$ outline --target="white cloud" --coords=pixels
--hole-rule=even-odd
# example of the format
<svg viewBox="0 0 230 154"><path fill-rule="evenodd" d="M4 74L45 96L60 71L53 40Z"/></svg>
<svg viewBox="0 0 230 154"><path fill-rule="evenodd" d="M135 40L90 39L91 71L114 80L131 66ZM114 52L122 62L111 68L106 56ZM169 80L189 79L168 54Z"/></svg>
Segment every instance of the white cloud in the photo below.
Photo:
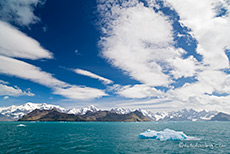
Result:
<svg viewBox="0 0 230 154"><path fill-rule="evenodd" d="M216 9L220 3L228 6L227 1L215 0L201 0L203 1L195 0L187 0L186 3L182 0L167 0L172 6L172 8L176 10L181 18L180 21L182 25L186 26L191 29L191 33L195 38L198 42L197 52L203 56L203 63L215 69L225 68L229 68L229 61L225 53L225 49L230 48L230 40L228 36L230 35L230 24L229 9L226 16L220 17L215 17L218 15L218 11Z"/></svg>
<svg viewBox="0 0 230 154"><path fill-rule="evenodd" d="M184 59L177 57L173 59L169 59L168 61L171 65L173 69L170 72L174 77L176 79L183 77L190 77L195 76L198 68L200 67L199 64L196 59L192 56L191 56L186 59Z"/></svg>
<svg viewBox="0 0 230 154"><path fill-rule="evenodd" d="M156 97L158 98L164 94L162 92L158 90L153 87L148 86L148 85L141 84L137 84L135 85L118 86L117 85L115 86L114 91L118 94L124 97L129 98L147 98Z"/></svg>
<svg viewBox="0 0 230 154"><path fill-rule="evenodd" d="M146 1L149 7L136 0L131 0L119 2L111 0L109 2L104 1L98 5L98 10L100 11L102 19L102 32L105 34L100 43L102 50L102 56L106 58L112 65L121 69L128 75L143 84L137 85L119 86L115 88L116 92L124 97L133 98L147 98L156 95L154 86L165 86L170 90L159 95L161 99L152 99L143 104L147 106L154 102L167 100L172 102L166 104L170 107L176 109L191 107L197 109L207 109L212 110L219 109L223 111L227 111L229 104L226 100L229 98L230 90L230 75L221 71L224 69L229 69L229 60L225 52L226 49L230 49L230 18L230 4L228 1L216 0L190 0L186 1L180 0L165 0L164 3L172 9L175 9L180 18L181 26L192 30L188 32L197 42L197 48L195 52L201 55L203 59L200 62L191 55L187 58L183 58L183 54L190 51L185 51L174 47L173 31L177 31L177 29L173 29L171 21L160 11L156 12L151 8L156 7L162 7L153 1ZM176 88L169 85L175 83L177 79L183 82L182 77L193 77L196 81L192 83L187 81L182 87ZM225 14L220 15L220 11L223 7L227 10ZM159 103L157 107L168 107ZM220 96L212 94L218 93ZM139 102L140 108L142 102ZM221 96L223 94L228 96Z"/></svg>
<svg viewBox="0 0 230 154"><path fill-rule="evenodd" d="M3 100L4 99L5 100L9 98L9 96L4 96Z"/></svg>
<svg viewBox="0 0 230 154"><path fill-rule="evenodd" d="M24 96L22 95L30 96L34 96L34 94L29 91L24 91L17 87L12 87L4 84L0 84L0 95L3 96L5 95L10 96Z"/></svg>
<svg viewBox="0 0 230 154"><path fill-rule="evenodd" d="M41 20L36 16L35 16L33 12L35 7L39 4L43 4L44 0L1 0L0 3L0 18L5 21L10 22L12 21L15 22L20 25L26 25L33 24Z"/></svg>
<svg viewBox="0 0 230 154"><path fill-rule="evenodd" d="M4 85L9 84L9 82L1 80L0 79L0 84L6 84Z"/></svg>
<svg viewBox="0 0 230 154"><path fill-rule="evenodd" d="M14 27L2 21L0 21L0 55L8 56L11 57L15 57L32 59L51 58L52 58L52 53L51 53L47 50L41 47L41 45L37 41L21 32Z"/></svg>
<svg viewBox="0 0 230 154"><path fill-rule="evenodd" d="M85 70L79 69L74 69L74 72L81 75L87 76L91 78L97 79L101 81L105 84L110 84L114 82L110 80L100 76L91 72Z"/></svg>
<svg viewBox="0 0 230 154"><path fill-rule="evenodd" d="M13 58L25 58L34 60L44 58L53 58L52 53L42 47L39 42L21 32L16 28L5 22L15 22L20 25L29 26L29 24L33 24L39 21L40 19L34 15L33 11L35 7L39 4L44 4L42 0L12 0L8 1L4 0L0 2L0 19L1 17L0 24L0 73L32 81L50 88L54 91L55 94L58 94L68 98L75 99L85 99L102 97L107 95L104 91L99 89L86 87L82 87L74 85L71 85L65 82L59 80L54 77L51 74L41 70L40 68L30 64ZM14 95L25 95L29 93L24 92L17 88L13 88L2 84L2 93L8 94L9 96Z"/></svg>
<svg viewBox="0 0 230 154"><path fill-rule="evenodd" d="M9 74L7 75L18 77L24 79L30 80L37 83L50 87L63 87L67 86L67 84L61 81L56 79L57 78L52 77L52 75L48 73L43 71L38 67L32 65L25 62L8 57L2 56L0 56L0 73Z"/></svg>
<svg viewBox="0 0 230 154"><path fill-rule="evenodd" d="M68 98L75 99L85 99L102 97L107 95L104 91L99 89L86 87L82 87L68 84L55 78L49 73L43 71L39 68L30 64L26 63L22 61L7 57L3 56L0 56L0 73L9 75L32 81L53 89L54 93L57 94L61 95Z"/></svg>
<svg viewBox="0 0 230 154"><path fill-rule="evenodd" d="M224 105L223 100L229 96L215 96L211 93L225 93L230 94L230 88L229 90L230 80L230 75L227 74L221 71L221 69L229 68L229 60L225 52L226 49L229 49L230 45L230 40L228 36L230 35L230 27L229 8L226 7L227 11L227 14L223 16L217 16L219 12L217 8L220 7L220 3L222 7L229 6L226 1L212 0L205 0L199 1L189 0L185 2L181 0L167 0L169 6L176 10L180 18L180 23L185 26L191 29L191 35L196 39L198 43L197 52L203 56L203 59L199 67L199 71L194 71L194 67L189 70L193 70L193 75L195 72L196 78L198 81L194 83L187 83L182 87L174 90L170 90L169 94L175 99L187 102L193 102L193 104L195 99L200 104L205 104L207 105L214 101L216 103L214 107ZM189 65L185 65L186 67Z"/></svg>
<svg viewBox="0 0 230 154"><path fill-rule="evenodd" d="M104 91L94 88L85 87L75 86L73 84L73 86L66 88L55 88L54 93L54 94L58 94L66 97L72 99L89 100L95 98L99 98L103 96L107 96L107 95Z"/></svg>
<svg viewBox="0 0 230 154"><path fill-rule="evenodd" d="M147 84L153 86L168 86L172 81L167 71L174 69L171 73L177 78L184 76L190 76L194 75L195 67L195 59L191 57L183 60L182 55L185 51L181 49L175 49L173 45L174 44L173 37L173 28L168 18L161 13L156 13L151 7L147 7L142 3L134 0L119 4L114 1L111 3L110 2L99 5L99 10L105 11L102 14L102 18L105 18L105 23L103 29L105 34L100 43L102 50L102 55L113 65L121 69L132 78L144 84ZM176 61L180 60L180 63L185 63L191 65L188 67L179 67ZM193 67L193 70L188 69Z"/></svg>

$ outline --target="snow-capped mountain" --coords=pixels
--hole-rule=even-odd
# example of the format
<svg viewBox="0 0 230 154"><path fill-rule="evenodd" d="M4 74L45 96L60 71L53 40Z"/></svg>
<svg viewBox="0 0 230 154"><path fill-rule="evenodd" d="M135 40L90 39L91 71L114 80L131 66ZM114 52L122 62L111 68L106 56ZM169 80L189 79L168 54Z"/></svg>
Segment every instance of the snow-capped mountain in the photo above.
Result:
<svg viewBox="0 0 230 154"><path fill-rule="evenodd" d="M177 111L168 112L161 112L153 113L153 112L141 109L129 109L119 108L115 108L111 110L114 111L119 114L126 114L132 112L136 110L142 112L143 115L149 119L153 121L207 121L212 119L218 112L216 111L210 111L208 112L204 110L199 112L192 109L189 110L185 109Z"/></svg>
<svg viewBox="0 0 230 154"><path fill-rule="evenodd" d="M162 118L158 120L167 121L206 121L210 120L217 114L219 113L216 111L208 111L210 112L203 110L199 112L195 110L191 109L190 110L184 109L183 110L177 111L168 112L168 114Z"/></svg>
<svg viewBox="0 0 230 154"><path fill-rule="evenodd" d="M206 121L211 120L214 116L218 114L218 112L216 111L209 111L209 112L204 110L199 112L195 110L191 109L189 110L185 109L178 111L165 112L161 112L153 113L153 112L141 109L134 109L116 108L112 108L111 111L113 111L117 113L118 114L127 114L136 110L140 112L147 118L150 120L155 121ZM27 104L17 106L13 105L8 107L4 107L0 108L0 114L16 120L29 113L36 109L45 110L50 110L54 108L55 108L60 112L62 112L70 114L83 115L90 111L90 112L94 112L101 111L93 105L91 105L87 107L78 109L79 108L73 108L68 110L64 108L57 105L53 105L44 103L39 104L35 103L25 103Z"/></svg>
<svg viewBox="0 0 230 154"><path fill-rule="evenodd" d="M1 114L9 117L14 119L18 119L22 117L24 115L36 109L46 110L50 110L54 108L55 108L59 111L61 112L65 112L66 110L66 109L56 105L52 105L44 103L39 104L35 103L25 103L27 104L19 105L20 106L13 105L8 107L4 107L0 108L0 112Z"/></svg>
<svg viewBox="0 0 230 154"><path fill-rule="evenodd" d="M134 111L130 109L118 108L112 108L111 111L113 111L117 113L118 114L127 114L131 112L132 112Z"/></svg>
<svg viewBox="0 0 230 154"><path fill-rule="evenodd" d="M83 108L79 109L75 108L73 108L67 111L68 114L74 114L83 115L88 112L90 111L91 112L96 112L100 110L93 105L90 105L90 106Z"/></svg>
<svg viewBox="0 0 230 154"><path fill-rule="evenodd" d="M155 114L149 111L141 109L132 109L118 108L112 108L111 111L113 111L117 113L118 114L128 114L128 113L136 111L136 110L141 112L144 116L150 120L156 121L154 120L156 120L155 115Z"/></svg>

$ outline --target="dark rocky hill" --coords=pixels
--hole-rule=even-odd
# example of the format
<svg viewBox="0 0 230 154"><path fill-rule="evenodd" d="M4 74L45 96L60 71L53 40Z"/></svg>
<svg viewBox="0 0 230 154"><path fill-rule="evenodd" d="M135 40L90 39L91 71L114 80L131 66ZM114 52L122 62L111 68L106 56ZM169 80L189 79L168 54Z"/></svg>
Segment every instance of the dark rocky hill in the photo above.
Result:
<svg viewBox="0 0 230 154"><path fill-rule="evenodd" d="M222 112L220 112L212 118L211 121L230 121L230 115Z"/></svg>
<svg viewBox="0 0 230 154"><path fill-rule="evenodd" d="M141 112L137 111L132 112L127 114L117 114L116 112L112 111L106 111L88 112L83 115L78 115L63 113L60 112L55 109L49 110L41 110L37 109L33 111L22 117L19 121L115 121L113 122L117 121L117 122L121 121L128 122L145 121L149 121Z"/></svg>

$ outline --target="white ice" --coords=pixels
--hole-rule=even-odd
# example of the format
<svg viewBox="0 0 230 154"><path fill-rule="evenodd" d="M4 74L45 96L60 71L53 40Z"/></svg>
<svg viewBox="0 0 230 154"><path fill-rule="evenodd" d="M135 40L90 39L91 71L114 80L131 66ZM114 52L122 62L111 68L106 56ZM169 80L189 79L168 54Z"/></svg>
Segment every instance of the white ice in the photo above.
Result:
<svg viewBox="0 0 230 154"><path fill-rule="evenodd" d="M19 124L19 125L16 126L18 127L25 127L27 126L23 124Z"/></svg>
<svg viewBox="0 0 230 154"><path fill-rule="evenodd" d="M164 129L163 131L159 131L151 130L150 129L146 131L140 134L139 133L139 138L144 139L154 139L162 141L172 141L176 140L179 141L184 140L188 140L192 139L191 140L195 139L194 137L190 137L185 134L181 131L176 131L169 129Z"/></svg>

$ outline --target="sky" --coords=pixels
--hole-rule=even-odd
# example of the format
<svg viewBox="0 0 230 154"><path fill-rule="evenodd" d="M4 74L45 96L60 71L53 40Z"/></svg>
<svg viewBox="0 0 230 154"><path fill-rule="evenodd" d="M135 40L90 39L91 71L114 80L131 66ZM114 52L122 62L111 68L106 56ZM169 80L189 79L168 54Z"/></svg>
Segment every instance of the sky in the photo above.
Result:
<svg viewBox="0 0 230 154"><path fill-rule="evenodd" d="M66 108L79 107L84 107L92 104L101 109L106 109L115 107L147 109L154 112L161 111L167 111L193 108L197 110L214 110L229 112L230 108L230 69L229 65L230 51L230 0L224 0L105 0L71 0L67 2L63 0L0 0L0 106L20 105L27 102L56 104Z"/></svg>

